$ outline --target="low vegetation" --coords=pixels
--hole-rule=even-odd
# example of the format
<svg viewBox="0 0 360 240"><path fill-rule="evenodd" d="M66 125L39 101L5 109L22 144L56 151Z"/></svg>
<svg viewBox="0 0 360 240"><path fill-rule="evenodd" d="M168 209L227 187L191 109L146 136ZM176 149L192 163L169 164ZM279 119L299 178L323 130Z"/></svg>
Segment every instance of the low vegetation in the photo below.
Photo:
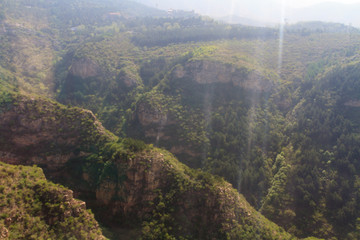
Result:
<svg viewBox="0 0 360 240"><path fill-rule="evenodd" d="M6 164L0 162L0 235L2 239L101 239L105 239L102 235L101 230L93 215L90 210L86 210L84 202L73 199L72 191L67 189L62 186L47 181L41 169L37 167L14 166Z"/></svg>

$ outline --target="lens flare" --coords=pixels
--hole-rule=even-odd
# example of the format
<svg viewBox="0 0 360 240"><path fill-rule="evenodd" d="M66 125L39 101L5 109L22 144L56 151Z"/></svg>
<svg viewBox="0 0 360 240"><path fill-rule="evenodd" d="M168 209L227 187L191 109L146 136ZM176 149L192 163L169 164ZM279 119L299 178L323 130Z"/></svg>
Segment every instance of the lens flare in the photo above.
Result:
<svg viewBox="0 0 360 240"><path fill-rule="evenodd" d="M282 0L281 7L281 12L279 30L279 43L278 50L279 48L278 57L278 73L280 77L282 65L283 59L283 47L284 33L285 21L285 17L286 1L284 0Z"/></svg>

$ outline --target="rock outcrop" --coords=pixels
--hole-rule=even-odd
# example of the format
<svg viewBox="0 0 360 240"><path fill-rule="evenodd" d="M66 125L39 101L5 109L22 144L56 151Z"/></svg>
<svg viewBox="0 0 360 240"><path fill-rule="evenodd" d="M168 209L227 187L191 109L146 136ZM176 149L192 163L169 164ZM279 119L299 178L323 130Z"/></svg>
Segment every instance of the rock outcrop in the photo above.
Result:
<svg viewBox="0 0 360 240"><path fill-rule="evenodd" d="M255 211L238 192L222 179L198 171L192 170L180 163L168 152L154 148L149 148L136 154L124 161L119 159L115 160L117 167L123 165L127 166L126 179L120 188L119 182L103 181L99 186L96 193L98 204L110 206L107 217L111 215L116 219L120 217L124 219L136 219L140 222L151 225L152 229L144 227L143 232L145 238L149 235L161 238L161 235L156 235L156 229L164 225L168 234L177 237L191 236L197 239L241 239L245 236L261 239L291 239L290 235ZM168 215L168 220L163 218Z"/></svg>
<svg viewBox="0 0 360 240"><path fill-rule="evenodd" d="M194 60L188 62L183 65L178 65L173 71L171 76L175 79L179 79L186 78L194 80L196 83L201 84L226 83L231 83L236 86L249 90L258 91L270 91L273 86L273 84L270 79L269 79L262 74L254 70L250 70L245 68L240 68L233 66L235 65L220 63L215 61L203 60Z"/></svg>
<svg viewBox="0 0 360 240"><path fill-rule="evenodd" d="M36 164L48 171L57 171L63 168L68 160L80 154L87 154L94 145L100 141L104 141L116 138L111 134L106 132L100 123L90 111L77 108L69 108L48 100L37 98L31 98L23 96L14 96L12 102L0 104L0 161L15 164L22 164L29 165Z"/></svg>
<svg viewBox="0 0 360 240"><path fill-rule="evenodd" d="M153 201L159 194L155 191L166 185L167 180L166 176L167 172L162 153L156 152L145 152L125 161L122 159L115 160L118 167L121 166L125 168L124 177L125 181L121 183L107 179L103 180L96 189L96 194L97 204L108 206L110 206L112 216L121 216L125 218L129 218L144 219L144 216L149 215L154 209L154 207L148 204Z"/></svg>
<svg viewBox="0 0 360 240"><path fill-rule="evenodd" d="M163 82L167 89L163 92L159 93L155 91L137 103L136 110L134 116L136 128L135 133L142 131L142 134L134 137L140 137L149 143L153 143L157 145L165 148L178 156L184 162L195 168L201 167L200 159L204 154L204 146L207 141L203 135L204 129L204 124L199 124L211 112L207 112L210 106L216 102L214 94L221 96L225 96L227 92L234 89L239 91L238 95L244 95L244 101L253 101L253 94L260 95L270 91L275 87L274 81L264 74L257 71L217 61L203 60L190 60L184 63L176 65L169 73ZM192 118L189 109L194 111L201 120L188 120ZM176 105L180 105L182 109L178 110ZM198 138L194 137L193 135L202 136Z"/></svg>
<svg viewBox="0 0 360 240"><path fill-rule="evenodd" d="M0 106L1 161L25 165L38 164L45 169L48 176L73 188L79 196L90 197L89 206L95 210L102 221L122 225L131 222L138 226L142 225L144 239L162 239L166 234L175 237L190 237L198 239L240 239L246 236L263 239L290 239L291 237L280 228L255 211L238 192L222 179L191 169L180 163L167 151L157 149L135 140L124 140L117 143L115 137L105 131L90 112L76 108L68 108L44 99L36 99L23 96L14 96L12 101L2 102ZM72 199L72 192L68 190L57 190L52 188L44 193L39 183L31 189L45 201L55 205L52 195L60 196L65 205L53 206L63 213L45 218L47 224L56 224L69 217L80 216L85 207L84 203ZM5 224L1 231L4 236L8 225ZM67 206L77 206L69 209Z"/></svg>
<svg viewBox="0 0 360 240"><path fill-rule="evenodd" d="M100 71L98 64L92 60L84 58L82 59L80 59L73 62L69 71L70 74L74 76L80 77L84 79L84 78L95 77L99 75Z"/></svg>
<svg viewBox="0 0 360 240"><path fill-rule="evenodd" d="M138 104L136 113L139 121L142 126L146 126L154 124L159 125L163 125L167 124L168 116L162 109L156 107L149 104L145 102L142 102Z"/></svg>

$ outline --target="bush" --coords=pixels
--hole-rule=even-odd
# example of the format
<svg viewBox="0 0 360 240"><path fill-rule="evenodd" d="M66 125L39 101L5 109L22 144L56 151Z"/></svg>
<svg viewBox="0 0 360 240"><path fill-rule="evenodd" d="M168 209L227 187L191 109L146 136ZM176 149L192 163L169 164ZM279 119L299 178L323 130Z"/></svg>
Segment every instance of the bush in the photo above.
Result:
<svg viewBox="0 0 360 240"><path fill-rule="evenodd" d="M140 140L136 140L131 138L125 138L122 142L122 144L126 147L124 148L131 150L129 151L138 152L145 150L147 147L147 146L144 142Z"/></svg>

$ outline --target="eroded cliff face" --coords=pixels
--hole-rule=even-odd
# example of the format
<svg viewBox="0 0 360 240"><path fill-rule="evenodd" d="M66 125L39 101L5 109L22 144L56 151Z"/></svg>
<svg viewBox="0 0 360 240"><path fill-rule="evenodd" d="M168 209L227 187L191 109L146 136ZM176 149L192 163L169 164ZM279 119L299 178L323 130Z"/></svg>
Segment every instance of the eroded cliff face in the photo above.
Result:
<svg viewBox="0 0 360 240"><path fill-rule="evenodd" d="M231 83L235 86L243 88L247 90L258 91L269 91L274 86L270 79L255 70L250 70L244 67L242 68L235 67L234 65L221 63L215 61L203 60L194 60L188 62L184 65L178 65L173 71L171 76L175 79L179 79L187 78L191 79L197 83L200 84L227 83Z"/></svg>
<svg viewBox="0 0 360 240"><path fill-rule="evenodd" d="M250 236L263 239L290 239L291 237L280 228L267 220L250 206L246 201L230 184L219 178L193 170L180 163L168 152L154 148L149 148L143 151L138 152L126 160L122 159L115 159L116 167L126 166L125 176L126 180L121 183L115 180L107 179L101 182L96 189L96 202L102 207L103 217L112 222L116 221L125 224L130 221L145 222L144 226L151 225L153 229L143 228L143 236L152 235L156 228L163 224L171 236L191 236L197 239L223 239L227 237L231 239L241 239L241 236ZM252 227L246 229L245 224Z"/></svg>
<svg viewBox="0 0 360 240"><path fill-rule="evenodd" d="M57 171L65 166L68 160L79 155L86 155L97 142L114 139L114 136L106 132L100 123L90 111L77 108L68 108L56 103L46 100L38 98L33 98L17 95L12 101L5 104L1 104L0 119L0 161L15 164L22 164L29 165L36 164L49 171Z"/></svg>
<svg viewBox="0 0 360 240"><path fill-rule="evenodd" d="M193 144L186 142L185 138L182 134L184 125L184 119L179 119L178 114L172 109L165 104L161 105L153 104L145 100L138 103L134 117L141 126L140 127L143 131L143 136L134 136L138 138L140 137L149 143L153 143L157 146L162 146L174 154L183 155L189 158L188 164L192 164L190 158L201 158L201 153ZM200 166L191 166L195 168ZM134 126L138 128L140 126Z"/></svg>
<svg viewBox="0 0 360 240"><path fill-rule="evenodd" d="M125 181L116 181L107 178L101 181L96 189L96 204L106 206L109 210L106 217L112 217L112 220L121 220L115 218L131 219L135 219L141 222L145 216L150 216L155 207L150 204L158 195L157 191L167 184L167 167L164 163L163 153L147 151L127 159L115 159L115 165L119 168L126 169L122 176Z"/></svg>
<svg viewBox="0 0 360 240"><path fill-rule="evenodd" d="M81 58L83 59L79 59L73 62L69 71L69 72L71 75L83 78L95 77L99 75L100 73L100 68L96 62L92 60L85 58Z"/></svg>
<svg viewBox="0 0 360 240"><path fill-rule="evenodd" d="M130 222L143 227L144 237L158 234L156 228L163 228L173 237L190 236L200 239L220 239L226 237L237 239L248 233L264 239L290 239L289 235L257 213L236 190L223 180L191 169L180 163L168 152L134 141L116 142L114 137L103 129L91 112L76 108L68 108L46 100L30 98L23 96L17 96L12 100L1 104L0 118L1 142L1 161L24 165L38 164L46 170L48 176L65 184L70 183L79 196L93 196L89 205L97 212L100 220L123 226ZM84 204L72 199L72 191L64 190L60 194L65 202L79 206L69 211L64 211L64 217L75 215L84 209ZM61 215L47 220L50 225L62 220ZM60 172L63 178L58 178Z"/></svg>
<svg viewBox="0 0 360 240"><path fill-rule="evenodd" d="M259 103L250 102L261 98L254 98L254 96L266 95L275 88L275 83L273 79L258 71L216 61L204 60L190 60L184 63L176 65L169 73L160 85L159 89L166 88L161 93L161 90L154 91L153 95L148 95L143 99L137 103L136 110L134 116L136 127L142 131L142 135L134 137L140 137L149 143L153 143L157 145L165 148L178 156L184 162L195 168L201 167L199 162L204 153L208 140L204 134L206 126L211 121L212 107L217 104L228 104L225 99L229 99L228 94L243 96L242 101L254 104Z"/></svg>
<svg viewBox="0 0 360 240"><path fill-rule="evenodd" d="M158 125L164 125L168 124L168 115L164 110L159 107L153 106L145 102L142 102L138 104L136 114L139 121L142 126L148 126L153 124Z"/></svg>

